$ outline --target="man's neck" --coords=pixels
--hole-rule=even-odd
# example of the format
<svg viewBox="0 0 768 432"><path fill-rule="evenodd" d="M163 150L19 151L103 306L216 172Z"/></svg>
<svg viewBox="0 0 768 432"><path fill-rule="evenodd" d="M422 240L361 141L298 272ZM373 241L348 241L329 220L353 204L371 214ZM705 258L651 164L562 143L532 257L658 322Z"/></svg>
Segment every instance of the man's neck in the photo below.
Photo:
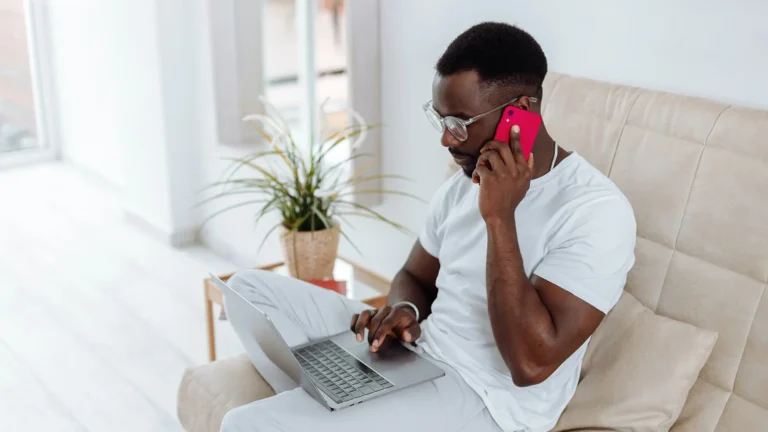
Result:
<svg viewBox="0 0 768 432"><path fill-rule="evenodd" d="M544 125L542 124L533 146L532 153L534 157L533 179L538 178L549 172L552 165L552 160L555 155L555 141L549 134ZM567 155L563 154L562 156L558 155L558 159L561 159Z"/></svg>

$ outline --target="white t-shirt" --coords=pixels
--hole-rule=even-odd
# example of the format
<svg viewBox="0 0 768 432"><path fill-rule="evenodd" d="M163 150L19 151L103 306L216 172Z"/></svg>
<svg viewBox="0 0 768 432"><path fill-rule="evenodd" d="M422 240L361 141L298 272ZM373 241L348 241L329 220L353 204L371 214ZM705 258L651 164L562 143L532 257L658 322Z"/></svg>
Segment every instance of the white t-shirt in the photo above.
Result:
<svg viewBox="0 0 768 432"><path fill-rule="evenodd" d="M486 276L487 231L478 208L479 187L459 171L440 188L432 201L430 213L419 239L423 249L440 260L440 269L436 283L438 294L429 317L423 323L419 345L432 356L454 367L483 400L498 425L506 431L544 431L552 428L574 393L578 382L581 365L588 341L563 363L549 378L540 384L523 388L515 386L493 338L487 303ZM616 303L624 287L627 273L634 263L636 227L631 205L614 183L574 152L547 174L532 181L528 192L515 213L519 243L526 275L535 274L570 292L606 314Z"/></svg>

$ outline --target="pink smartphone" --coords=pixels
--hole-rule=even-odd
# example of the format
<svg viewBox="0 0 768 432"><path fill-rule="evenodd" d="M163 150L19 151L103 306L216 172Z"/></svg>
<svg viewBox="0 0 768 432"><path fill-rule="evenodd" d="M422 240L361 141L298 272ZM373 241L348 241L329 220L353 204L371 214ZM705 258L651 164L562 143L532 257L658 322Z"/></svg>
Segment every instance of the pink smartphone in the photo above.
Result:
<svg viewBox="0 0 768 432"><path fill-rule="evenodd" d="M513 125L518 125L520 128L520 142L522 153L527 161L533 147L534 143L542 122L542 117L538 114L509 105L503 109L504 111L495 133L494 140L502 142L509 142L510 133Z"/></svg>

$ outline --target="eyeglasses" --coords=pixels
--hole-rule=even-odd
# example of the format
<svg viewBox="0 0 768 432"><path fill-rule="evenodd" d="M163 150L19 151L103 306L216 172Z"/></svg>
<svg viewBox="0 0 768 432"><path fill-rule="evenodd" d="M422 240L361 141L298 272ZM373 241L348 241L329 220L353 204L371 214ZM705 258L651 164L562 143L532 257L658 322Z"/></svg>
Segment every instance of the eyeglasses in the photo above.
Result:
<svg viewBox="0 0 768 432"><path fill-rule="evenodd" d="M466 120L451 116L442 117L434 108L432 101L425 103L422 108L430 122L439 132L443 133L447 127L453 137L462 142L467 140L468 136L468 126L480 119L519 100L523 96L519 96L504 104ZM532 97L528 98L534 103L538 102L538 98Z"/></svg>

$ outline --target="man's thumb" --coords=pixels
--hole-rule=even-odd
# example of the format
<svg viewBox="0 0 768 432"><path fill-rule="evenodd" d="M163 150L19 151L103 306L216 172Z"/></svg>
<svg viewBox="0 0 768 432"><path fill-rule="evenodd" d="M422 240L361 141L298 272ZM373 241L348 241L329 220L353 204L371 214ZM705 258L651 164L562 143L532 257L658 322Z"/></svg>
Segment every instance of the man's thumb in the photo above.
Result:
<svg viewBox="0 0 768 432"><path fill-rule="evenodd" d="M403 331L401 339L406 342L415 342L419 338L421 334L421 330L419 324L414 322L414 323Z"/></svg>

